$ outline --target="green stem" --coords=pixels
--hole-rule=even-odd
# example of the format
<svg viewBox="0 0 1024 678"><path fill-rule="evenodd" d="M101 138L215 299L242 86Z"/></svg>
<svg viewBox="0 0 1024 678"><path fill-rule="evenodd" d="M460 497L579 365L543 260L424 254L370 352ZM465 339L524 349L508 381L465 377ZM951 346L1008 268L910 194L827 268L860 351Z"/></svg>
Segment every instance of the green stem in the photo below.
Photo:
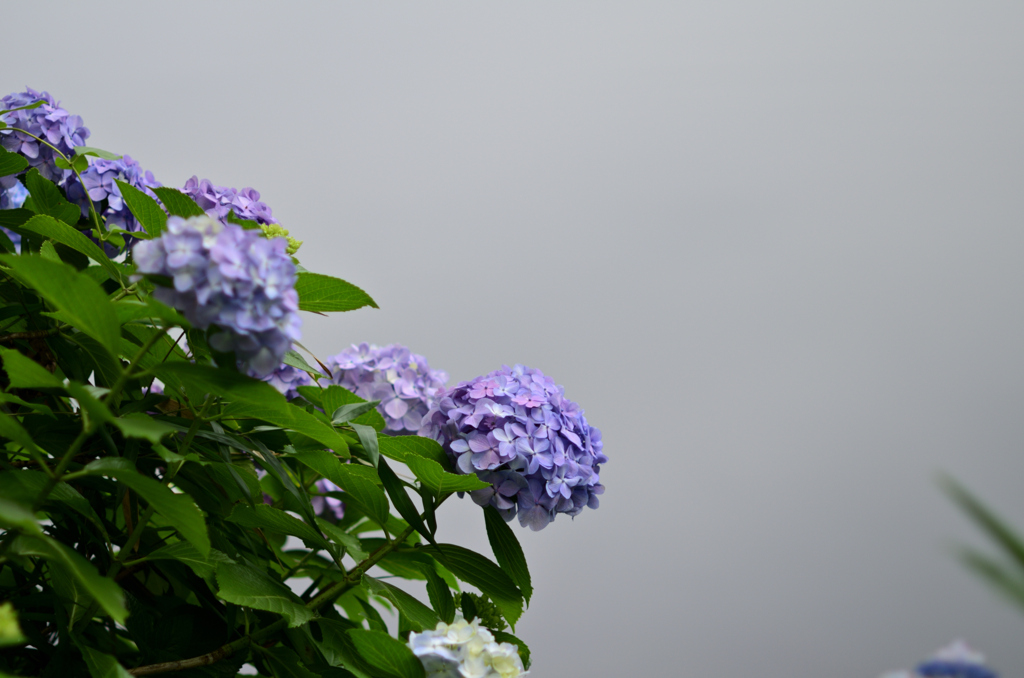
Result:
<svg viewBox="0 0 1024 678"><path fill-rule="evenodd" d="M117 397L124 386L131 377L131 374L138 363L145 355L166 333L165 328L160 331L153 334L139 350L127 368L122 372L106 397L106 402L113 402Z"/></svg>

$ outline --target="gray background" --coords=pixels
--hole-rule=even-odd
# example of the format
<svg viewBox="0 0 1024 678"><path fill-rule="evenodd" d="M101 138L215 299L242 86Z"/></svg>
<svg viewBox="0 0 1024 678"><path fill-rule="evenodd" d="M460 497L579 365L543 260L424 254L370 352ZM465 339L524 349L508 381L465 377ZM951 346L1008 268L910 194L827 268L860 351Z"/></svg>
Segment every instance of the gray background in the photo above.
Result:
<svg viewBox="0 0 1024 678"><path fill-rule="evenodd" d="M1000 603L953 560L954 544L979 541L934 484L940 469L954 474L1022 526L1020 486L1022 427L1022 235L1024 11L1019 3L876 2L824 3L284 3L272 10L255 3L21 3L5 0L0 8L4 91L47 88L94 131L90 144L132 155L167 185L181 185L193 173L222 185L257 187L281 221L306 242L300 257L308 268L344 277L371 292L382 308L305 321L305 344L325 355L358 341L405 343L458 381L518 361L549 372L603 432L609 457L602 508L521 537L532 568L537 597L516 631L533 646L537 678L636 675L866 677L911 664L958 635L970 639L1007 677L1022 673L1024 619ZM486 550L482 516L468 500L444 507L441 538Z"/></svg>

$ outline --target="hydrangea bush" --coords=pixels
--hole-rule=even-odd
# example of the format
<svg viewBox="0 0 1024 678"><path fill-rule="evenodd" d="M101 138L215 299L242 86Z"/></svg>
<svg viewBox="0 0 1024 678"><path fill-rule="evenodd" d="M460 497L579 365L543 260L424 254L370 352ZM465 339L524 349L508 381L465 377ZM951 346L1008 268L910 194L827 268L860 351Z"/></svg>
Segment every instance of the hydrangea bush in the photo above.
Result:
<svg viewBox="0 0 1024 678"><path fill-rule="evenodd" d="M886 673L881 678L999 678L997 673L985 665L985 657L962 641L958 640L939 650L931 657L918 665L914 671L902 671Z"/></svg>
<svg viewBox="0 0 1024 678"><path fill-rule="evenodd" d="M536 371L514 368L445 392L446 375L403 347L357 345L319 363L299 343L302 312L348 312L377 305L363 290L337 277L306 271L295 258L297 246L253 189L228 189L193 178L182 190L163 185L131 158L84 146L90 130L46 93L29 90L2 98L0 127L0 288L0 601L0 676L121 677L128 675L236 676L245 663L264 677L422 678L427 675L519 677L530 667L528 646L513 633L534 591L519 539L505 520L514 506L535 529L557 512L575 514L599 495L600 436L552 382ZM437 541L437 509L443 502L469 494L480 500L491 554ZM408 594L407 579L425 582L426 596ZM493 433L493 454L478 448ZM518 485L508 494L502 473ZM418 436L427 421L433 437Z"/></svg>

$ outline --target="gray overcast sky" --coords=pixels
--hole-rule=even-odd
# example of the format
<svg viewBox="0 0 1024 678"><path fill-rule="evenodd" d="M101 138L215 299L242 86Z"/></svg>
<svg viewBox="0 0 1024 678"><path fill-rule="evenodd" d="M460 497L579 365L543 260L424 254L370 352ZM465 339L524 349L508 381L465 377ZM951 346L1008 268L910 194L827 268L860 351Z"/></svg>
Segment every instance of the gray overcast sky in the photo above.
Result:
<svg viewBox="0 0 1024 678"><path fill-rule="evenodd" d="M534 603L516 630L534 649L536 678L637 675L863 677L910 665L956 636L967 637L1007 676L1024 673L1024 619L1000 603L953 560L952 546L978 540L934 484L940 469L955 474L1021 527L1024 253L1024 88L1024 4L975 2L715 3L644 2L388 3L4 3L0 8L1 90L46 89L86 120L92 145L132 155L167 185L181 186L193 173L222 185L257 187L282 222L304 241L303 265L362 285L382 308L306 321L305 344L324 355L357 341L402 342L459 381L517 361L553 375L604 434L608 463L602 507L535 533L520 531L536 584ZM468 500L444 508L442 538L486 550L482 516Z"/></svg>

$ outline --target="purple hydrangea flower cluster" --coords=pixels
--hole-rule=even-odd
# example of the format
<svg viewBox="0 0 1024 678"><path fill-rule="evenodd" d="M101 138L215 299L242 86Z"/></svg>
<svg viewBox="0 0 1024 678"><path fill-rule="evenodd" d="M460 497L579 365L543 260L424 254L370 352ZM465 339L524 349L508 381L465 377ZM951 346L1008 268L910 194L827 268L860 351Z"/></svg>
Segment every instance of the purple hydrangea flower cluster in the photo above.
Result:
<svg viewBox="0 0 1024 678"><path fill-rule="evenodd" d="M62 184L66 178L73 175L72 171L57 169L56 162L58 156L53 149L28 134L44 139L69 157L73 155L75 146L83 146L91 133L83 125L81 117L71 114L60 106L47 92L39 92L27 87L26 92L12 93L2 98L2 108L7 111L36 103L41 100L46 102L38 108L7 113L0 113L0 120L9 126L0 131L0 143L7 151L20 153L28 160L30 167L35 167L43 177L57 184ZM0 177L0 187L9 188L17 180L12 176Z"/></svg>
<svg viewBox="0 0 1024 678"><path fill-rule="evenodd" d="M139 242L134 246L133 255L139 274L166 276L173 280L173 287L155 286L154 297L181 310L192 324L202 330L214 324L222 330L209 336L210 347L221 352L235 352L240 368L259 378L265 377L279 367L285 354L300 337L301 320L298 314L298 295L295 288L297 274L295 265L285 251L286 243L283 238L266 239L259 231L246 230L235 224L224 224L209 216L187 218L168 217L166 230L160 237Z"/></svg>
<svg viewBox="0 0 1024 678"><path fill-rule="evenodd" d="M141 226L131 213L124 201L116 181L123 181L155 198L157 197L152 188L162 186L149 171L144 171L137 162L127 155L118 160L93 159L90 165L82 174L82 184L75 178L68 182L68 199L78 204L81 208L83 216L89 217L89 200L100 202L106 200L107 206L103 213L107 228L120 228L132 232L142 230Z"/></svg>
<svg viewBox="0 0 1024 678"><path fill-rule="evenodd" d="M269 383L289 400L296 398L299 394L297 388L301 386L313 385L313 379L304 371L288 365L282 364L263 379Z"/></svg>
<svg viewBox="0 0 1024 678"><path fill-rule="evenodd" d="M340 499L322 494L310 497L311 505L316 513L330 517L331 515L336 520L340 520L344 517L345 507L344 503ZM319 492L324 493L342 491L339 487L327 479L321 479L316 481L315 485Z"/></svg>
<svg viewBox="0 0 1024 678"><path fill-rule="evenodd" d="M193 176L186 183L182 191L188 195L205 211L225 223L230 212L233 211L238 218L255 221L261 224L274 224L279 223L273 218L271 208L260 200L260 193L252 188L237 189L228 187L215 186L208 180Z"/></svg>
<svg viewBox="0 0 1024 678"><path fill-rule="evenodd" d="M418 431L433 398L444 390L449 375L442 371L431 370L425 358L398 344L380 347L363 343L349 348L325 361L333 376L331 381L355 393L366 400L380 400L378 410L386 421L385 431L389 434L413 434Z"/></svg>
<svg viewBox="0 0 1024 678"><path fill-rule="evenodd" d="M564 389L538 370L518 365L513 368L505 366L484 376L462 383L438 397L424 418L419 434L440 442L462 474L475 473L492 487L472 492L473 499L480 505L493 505L509 521L518 513L520 523L536 531L545 528L559 512L574 516L588 506L597 509L604 488L599 479L600 464L606 462L600 431L589 425L578 405L564 397Z"/></svg>

